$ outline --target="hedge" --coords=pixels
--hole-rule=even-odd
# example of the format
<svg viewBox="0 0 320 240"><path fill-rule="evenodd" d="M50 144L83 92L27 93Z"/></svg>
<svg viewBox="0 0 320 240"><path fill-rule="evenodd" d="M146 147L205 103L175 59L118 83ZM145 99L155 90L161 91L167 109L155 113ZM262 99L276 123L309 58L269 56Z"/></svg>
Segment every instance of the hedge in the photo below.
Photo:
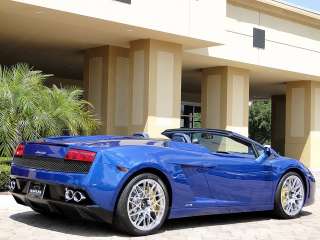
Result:
<svg viewBox="0 0 320 240"><path fill-rule="evenodd" d="M10 160L6 158L1 158L0 161L0 191L6 191L8 190L8 186L10 171Z"/></svg>

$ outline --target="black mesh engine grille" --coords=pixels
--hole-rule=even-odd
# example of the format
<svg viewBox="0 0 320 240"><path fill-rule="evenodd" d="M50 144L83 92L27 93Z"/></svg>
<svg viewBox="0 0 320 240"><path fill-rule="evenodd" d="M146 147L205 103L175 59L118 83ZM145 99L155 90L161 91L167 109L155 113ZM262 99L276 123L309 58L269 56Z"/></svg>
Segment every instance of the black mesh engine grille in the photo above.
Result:
<svg viewBox="0 0 320 240"><path fill-rule="evenodd" d="M29 158L14 158L13 161L14 165L30 168L40 169L52 171L66 172L79 173L88 173L90 169L91 165L91 163L76 161L67 161L62 159L52 158L33 158L27 157Z"/></svg>

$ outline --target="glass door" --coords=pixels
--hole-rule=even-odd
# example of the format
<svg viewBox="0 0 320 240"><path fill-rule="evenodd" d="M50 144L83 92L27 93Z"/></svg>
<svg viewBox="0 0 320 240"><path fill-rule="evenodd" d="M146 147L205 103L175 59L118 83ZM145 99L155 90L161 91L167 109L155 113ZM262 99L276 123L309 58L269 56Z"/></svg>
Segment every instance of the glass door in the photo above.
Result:
<svg viewBox="0 0 320 240"><path fill-rule="evenodd" d="M181 107L181 125L180 123L181 128L200 128L201 126L201 108L199 103L187 102L182 102Z"/></svg>

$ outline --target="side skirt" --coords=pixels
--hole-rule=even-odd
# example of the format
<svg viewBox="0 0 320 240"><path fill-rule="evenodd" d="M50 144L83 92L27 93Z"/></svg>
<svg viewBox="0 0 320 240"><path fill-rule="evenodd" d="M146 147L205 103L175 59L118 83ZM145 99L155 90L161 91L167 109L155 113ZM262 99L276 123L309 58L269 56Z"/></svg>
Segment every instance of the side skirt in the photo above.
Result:
<svg viewBox="0 0 320 240"><path fill-rule="evenodd" d="M259 205L255 206L242 206L222 207L200 208L182 208L176 209L178 208L172 208L170 212L169 219L180 218L184 217L201 216L208 215L223 214L240 213L247 212L270 211L274 209L274 205Z"/></svg>

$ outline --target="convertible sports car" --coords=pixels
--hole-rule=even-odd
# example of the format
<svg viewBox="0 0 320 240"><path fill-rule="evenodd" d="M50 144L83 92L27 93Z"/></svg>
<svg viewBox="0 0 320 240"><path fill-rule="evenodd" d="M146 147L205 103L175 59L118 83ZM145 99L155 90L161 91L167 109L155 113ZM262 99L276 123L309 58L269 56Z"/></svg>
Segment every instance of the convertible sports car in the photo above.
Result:
<svg viewBox="0 0 320 240"><path fill-rule="evenodd" d="M106 136L72 137L68 136L47 138L36 142L24 142L17 147L13 161L11 172L10 190L17 203L29 206L34 210L43 214L61 214L76 218L82 218L112 223L119 229L133 235L145 235L155 233L167 218L177 218L202 215L256 211L274 211L279 217L288 219L298 216L304 206L314 203L315 179L312 174L303 164L296 160L282 157L269 148L265 148L258 143L232 132L212 129L173 129L162 132L168 139L151 139L141 132L132 136Z"/></svg>

